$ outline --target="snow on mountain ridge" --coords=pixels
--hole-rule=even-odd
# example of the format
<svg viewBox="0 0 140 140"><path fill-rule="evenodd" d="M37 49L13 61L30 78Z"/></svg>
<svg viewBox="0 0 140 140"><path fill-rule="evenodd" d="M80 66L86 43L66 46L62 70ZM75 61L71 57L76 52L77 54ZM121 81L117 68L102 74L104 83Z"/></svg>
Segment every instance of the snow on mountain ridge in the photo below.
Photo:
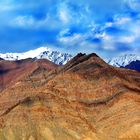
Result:
<svg viewBox="0 0 140 140"><path fill-rule="evenodd" d="M45 47L41 47L34 50L31 50L26 52L20 53L6 53L4 54L0 53L0 58L2 58L6 60L9 60L13 61L18 60L29 58L43 59L47 59L55 63L56 64L62 65L67 63L72 57L73 56L67 53L61 53L57 51L54 51L49 48Z"/></svg>
<svg viewBox="0 0 140 140"><path fill-rule="evenodd" d="M73 56L67 53L61 53L57 51L51 51L53 52L49 51L45 51L41 53L35 58L38 59L44 59L44 58L49 60L55 63L56 64L63 65L67 63L72 57Z"/></svg>
<svg viewBox="0 0 140 140"><path fill-rule="evenodd" d="M50 51L50 49L46 47L41 47L34 50L31 50L26 52L20 53L4 53L6 54L0 53L0 57L6 60L17 60L29 58L33 58L40 54L41 52L46 51Z"/></svg>
<svg viewBox="0 0 140 140"><path fill-rule="evenodd" d="M125 67L125 66L130 64L132 62L138 60L140 60L140 56L139 56L135 54L124 54L126 55L122 55L118 57L113 58L107 61L107 63L113 66L118 67Z"/></svg>
<svg viewBox="0 0 140 140"><path fill-rule="evenodd" d="M73 56L70 54L66 53L62 53L58 51L55 51L47 47L41 47L34 50L31 50L26 52L20 53L4 53L6 54L0 53L0 58L1 58L5 60L9 60L13 61L18 60L30 58L41 59L47 59L55 63L56 64L63 65L67 63ZM117 57L107 60L105 60L107 63L113 66L118 67L125 67L125 66L130 64L132 62L138 60L140 60L140 56L133 54L124 54L126 55L122 55L118 57Z"/></svg>

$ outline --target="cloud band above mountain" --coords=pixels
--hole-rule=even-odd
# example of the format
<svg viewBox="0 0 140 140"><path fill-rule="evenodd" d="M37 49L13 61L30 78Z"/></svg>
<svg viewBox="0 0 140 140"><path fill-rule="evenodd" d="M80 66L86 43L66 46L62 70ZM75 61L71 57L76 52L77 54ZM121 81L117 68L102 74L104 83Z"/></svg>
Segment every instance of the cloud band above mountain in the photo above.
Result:
<svg viewBox="0 0 140 140"><path fill-rule="evenodd" d="M139 24L140 22L140 2L137 0L115 0L111 2L107 2L104 0L89 0L88 2L85 0L76 0L78 1L70 0L44 0L36 2L32 0L21 0L20 2L15 0L1 0L0 5L0 21L1 19L0 28L0 52L6 52L10 51L17 52L26 51L30 49L33 49L39 46L48 44L57 48L68 52L74 54L80 51L83 52L95 52L99 54L104 57L109 57L127 52L140 53L140 40L139 42L140 34L138 31L140 30Z"/></svg>

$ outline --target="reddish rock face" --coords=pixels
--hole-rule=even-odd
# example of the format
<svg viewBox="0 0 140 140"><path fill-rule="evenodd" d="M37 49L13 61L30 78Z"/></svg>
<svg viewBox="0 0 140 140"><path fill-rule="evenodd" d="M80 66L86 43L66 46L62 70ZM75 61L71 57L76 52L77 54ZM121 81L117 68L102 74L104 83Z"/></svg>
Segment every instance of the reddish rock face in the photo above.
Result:
<svg viewBox="0 0 140 140"><path fill-rule="evenodd" d="M61 140L65 139L70 140L120 140L124 139L128 140L129 138L134 139L139 139L140 133L140 93L140 73L134 71L111 67L103 61L100 57L95 54L85 55L87 54L79 54L65 65L54 69L55 66L49 64L51 71L44 70L44 62L38 62L40 66L30 70L28 68L28 77L26 75L13 83L2 92L0 96L0 139L5 140L45 140ZM28 63L28 67L33 65L33 62Z"/></svg>
<svg viewBox="0 0 140 140"><path fill-rule="evenodd" d="M49 71L54 69L58 66L49 61L44 59L45 60L36 60L36 61L32 59L24 59L26 60L13 61L9 61L1 60L0 63L0 89L1 91L8 87L10 84L14 84L17 81L29 75L35 71L39 70L39 71L43 70L41 71L45 70L49 72Z"/></svg>

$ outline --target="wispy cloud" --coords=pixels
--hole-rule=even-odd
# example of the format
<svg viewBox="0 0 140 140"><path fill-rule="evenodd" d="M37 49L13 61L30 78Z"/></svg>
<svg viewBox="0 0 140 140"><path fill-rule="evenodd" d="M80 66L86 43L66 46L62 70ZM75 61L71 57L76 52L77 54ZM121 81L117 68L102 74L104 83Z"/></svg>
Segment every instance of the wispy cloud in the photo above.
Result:
<svg viewBox="0 0 140 140"><path fill-rule="evenodd" d="M100 54L105 57L121 53L130 52L140 52L140 40L139 42L140 34L139 32L140 28L140 0L114 0L107 3L106 0L75 0L43 0L36 2L33 0L23 0L19 1L13 0L1 0L0 3L0 48L6 48L12 50L15 48L21 50L39 46L43 44L49 44L53 46L58 46L58 49L68 50L71 53L76 53L80 51L91 52L96 52ZM19 49L15 46L19 46L20 45Z"/></svg>
<svg viewBox="0 0 140 140"><path fill-rule="evenodd" d="M36 20L31 16L20 16L16 17L12 22L12 25L18 27L18 26L21 27L30 27L35 26L35 24Z"/></svg>

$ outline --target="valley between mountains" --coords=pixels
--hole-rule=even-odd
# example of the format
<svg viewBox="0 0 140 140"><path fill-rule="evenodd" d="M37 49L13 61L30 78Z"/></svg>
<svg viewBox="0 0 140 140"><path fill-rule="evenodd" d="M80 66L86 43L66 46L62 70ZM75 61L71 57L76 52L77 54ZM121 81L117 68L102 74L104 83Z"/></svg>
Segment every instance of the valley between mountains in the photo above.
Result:
<svg viewBox="0 0 140 140"><path fill-rule="evenodd" d="M0 140L139 140L140 138L140 73L136 71L111 66L101 59L98 55L93 53L88 55L80 53L62 66L56 64L46 59L29 59L10 61L1 59L0 62Z"/></svg>

